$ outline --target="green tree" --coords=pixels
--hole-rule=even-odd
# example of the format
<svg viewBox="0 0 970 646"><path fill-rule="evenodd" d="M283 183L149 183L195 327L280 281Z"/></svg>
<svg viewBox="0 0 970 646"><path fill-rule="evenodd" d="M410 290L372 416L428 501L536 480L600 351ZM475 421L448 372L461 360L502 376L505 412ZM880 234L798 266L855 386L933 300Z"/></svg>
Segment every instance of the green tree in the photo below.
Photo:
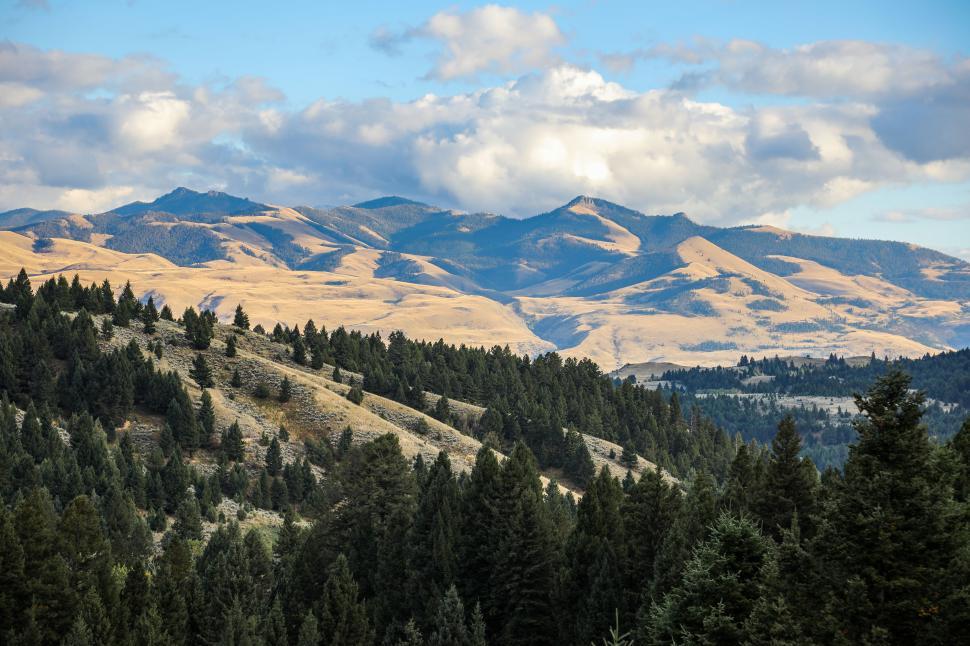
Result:
<svg viewBox="0 0 970 646"><path fill-rule="evenodd" d="M200 401L200 406L198 412L198 424L200 431L200 440L202 445L206 446L210 446L213 438L215 426L215 413L212 398L208 390L203 390Z"/></svg>
<svg viewBox="0 0 970 646"><path fill-rule="evenodd" d="M235 311L233 322L233 325L239 329L248 330L250 326L249 318L243 309L241 304L237 304Z"/></svg>
<svg viewBox="0 0 970 646"><path fill-rule="evenodd" d="M362 403L364 395L363 391L359 385L355 385L351 387L346 396L347 399L353 403L359 405Z"/></svg>
<svg viewBox="0 0 970 646"><path fill-rule="evenodd" d="M265 459L267 472L271 476L277 476L281 474L283 466L283 461L280 443L278 439L274 436L267 450Z"/></svg>
<svg viewBox="0 0 970 646"><path fill-rule="evenodd" d="M279 401L283 403L287 402L291 399L292 395L292 384L288 377L284 376L284 377L280 384L280 388L278 397Z"/></svg>
<svg viewBox="0 0 970 646"><path fill-rule="evenodd" d="M967 613L957 609L966 601L954 576L963 576L962 545L966 544L965 524L952 497L953 470L931 443L921 422L924 394L910 391L910 377L900 372L890 372L874 384L865 396L855 397L861 416L854 424L860 439L850 449L843 482L824 511L817 543L826 563L825 568L834 599L833 608L846 639L859 642L879 636L893 643L914 643L918 641L951 641L959 629L952 622L966 619Z"/></svg>
<svg viewBox="0 0 970 646"><path fill-rule="evenodd" d="M428 643L432 646L470 646L471 639L465 620L465 610L456 588L452 584L437 602L437 610L434 618L433 629Z"/></svg>
<svg viewBox="0 0 970 646"><path fill-rule="evenodd" d="M347 559L341 553L328 570L328 576L324 588L320 614L320 634L323 642L335 646L365 646L371 643L374 635L370 625L365 606L358 598L358 587L351 574Z"/></svg>
<svg viewBox="0 0 970 646"><path fill-rule="evenodd" d="M778 432L772 442L771 455L766 469L765 480L757 505L757 511L767 532L779 539L782 530L790 528L794 517L798 516L802 533L808 538L814 534L814 520L816 509L818 478L815 466L809 458L800 458L801 440L796 430L794 420L789 414L779 423Z"/></svg>
<svg viewBox="0 0 970 646"><path fill-rule="evenodd" d="M228 358L233 358L237 356L237 350L236 339L235 335L229 335L226 342L225 355Z"/></svg>
<svg viewBox="0 0 970 646"><path fill-rule="evenodd" d="M653 608L650 618L649 636L652 643L661 644L694 643L705 644L740 644L748 637L743 626L758 598L763 580L764 565L770 557L769 544L748 518L722 514L712 528L710 538L700 544L687 564L682 580Z"/></svg>
<svg viewBox="0 0 970 646"><path fill-rule="evenodd" d="M244 456L244 447L242 433L237 420L224 431L222 435L220 444L222 452L228 460L237 461L243 460Z"/></svg>
<svg viewBox="0 0 970 646"><path fill-rule="evenodd" d="M204 356L200 353L194 357L192 368L190 370L190 375L201 388L213 387L214 383L212 373Z"/></svg>

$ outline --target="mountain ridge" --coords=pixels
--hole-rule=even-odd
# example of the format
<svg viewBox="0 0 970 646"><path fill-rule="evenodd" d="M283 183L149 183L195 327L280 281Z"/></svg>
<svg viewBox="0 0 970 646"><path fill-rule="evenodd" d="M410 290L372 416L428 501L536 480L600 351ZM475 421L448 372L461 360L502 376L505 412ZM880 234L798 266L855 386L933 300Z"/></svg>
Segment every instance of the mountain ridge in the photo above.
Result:
<svg viewBox="0 0 970 646"><path fill-rule="evenodd" d="M157 254L186 272L186 281L202 280L208 270L245 273L209 286L208 292L261 292L240 286L265 268L284 289L259 295L268 301L262 314L266 322L285 321L290 312L328 307L327 302L289 305L289 290L337 300L362 313L356 325L389 332L395 323L412 336L458 338L447 326L460 326L467 337L487 343L510 343L520 351L558 350L569 356L590 356L608 369L627 363L660 359L710 363L732 360L743 352L762 354L914 354L970 345L970 264L936 251L905 243L812 236L761 225L720 228L693 222L685 214L651 215L596 197L579 195L551 211L520 219L495 214L458 212L394 195L327 209L273 206L215 191L202 193L181 187L150 202L133 202L100 214L55 216L9 227L0 216L0 227L31 239L67 239L128 254ZM35 270L53 272L77 263L51 264L54 257L70 261L54 249L36 252ZM402 309L404 301L375 296L386 289L421 300L423 313L415 319ZM300 286L326 284L325 293Z"/></svg>

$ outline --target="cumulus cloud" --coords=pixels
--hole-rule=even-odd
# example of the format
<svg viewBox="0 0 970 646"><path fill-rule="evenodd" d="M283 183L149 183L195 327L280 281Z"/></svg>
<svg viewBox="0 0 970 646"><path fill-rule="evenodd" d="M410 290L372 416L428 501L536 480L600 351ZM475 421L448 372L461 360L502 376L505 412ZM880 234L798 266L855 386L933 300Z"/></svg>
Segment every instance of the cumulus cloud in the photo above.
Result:
<svg viewBox="0 0 970 646"><path fill-rule="evenodd" d="M428 73L428 77L446 81L459 78L473 78L483 73L514 74L546 66L557 60L552 50L565 43L565 38L552 16L539 12L527 13L515 8L490 4L464 12L441 11L420 26L397 33L382 27L373 32L370 39L371 47L392 55L399 54L402 44L415 39L428 39L440 44L440 51L434 66Z"/></svg>
<svg viewBox="0 0 970 646"><path fill-rule="evenodd" d="M177 185L222 189L281 204L347 203L383 194L402 194L458 208L527 215L550 209L578 194L596 195L652 213L684 211L699 221L729 225L786 213L798 206L831 206L884 185L933 180L970 180L970 161L964 157L921 161L889 144L873 123L884 107L864 99L734 108L667 88L641 92L607 80L595 71L561 64L477 91L446 96L429 95L407 102L376 99L355 102L320 99L299 110L287 109L280 93L257 78L244 78L218 87L188 84L172 76L159 61L108 58L40 51L16 45L0 47L0 84L17 84L20 98L0 104L0 207L32 206L95 210L116 205L119 198L148 199Z"/></svg>
<svg viewBox="0 0 970 646"><path fill-rule="evenodd" d="M847 40L817 42L786 49L773 48L750 40L733 40L723 43L706 39L697 39L687 44L663 44L647 49L601 55L601 60L611 68L620 71L629 70L638 60L659 58L687 67L671 87L690 93L710 85L720 85L746 94L802 97L825 101L849 100L867 103L875 107L871 121L872 129L888 148L918 163L967 158L970 152L970 59L945 60L933 52L897 44ZM787 149L799 142L791 140L775 142Z"/></svg>

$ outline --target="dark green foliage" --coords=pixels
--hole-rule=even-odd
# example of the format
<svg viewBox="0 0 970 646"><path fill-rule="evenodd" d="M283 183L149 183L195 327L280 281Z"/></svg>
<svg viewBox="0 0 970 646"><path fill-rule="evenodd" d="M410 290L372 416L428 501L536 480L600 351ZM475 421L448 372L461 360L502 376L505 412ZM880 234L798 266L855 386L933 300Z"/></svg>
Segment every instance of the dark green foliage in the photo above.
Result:
<svg viewBox="0 0 970 646"><path fill-rule="evenodd" d="M353 403L359 405L362 403L364 395L362 390L360 386L355 385L351 387L346 396L347 399Z"/></svg>
<svg viewBox="0 0 970 646"><path fill-rule="evenodd" d="M765 563L770 557L769 544L750 520L723 514L712 527L710 538L701 543L685 567L683 578L651 611L648 625L642 633L649 634L651 643L660 644L695 643L730 644L743 643L748 636L743 624L751 612L760 591Z"/></svg>
<svg viewBox="0 0 970 646"><path fill-rule="evenodd" d="M826 561L825 574L835 598L832 609L850 640L859 641L881 635L896 643L932 640L945 642L944 635L952 635L958 624L966 620L965 597L955 595L951 582L965 571L966 521L952 497L953 472L939 450L931 445L925 429L920 423L923 394L909 392L910 377L896 371L877 381L864 397L857 396L858 407L865 414L856 424L860 442L851 448L843 481L824 510L818 542Z"/></svg>
<svg viewBox="0 0 970 646"><path fill-rule="evenodd" d="M230 381L230 385L235 388L240 388L242 385L242 380L238 368L234 368L231 377Z"/></svg>
<svg viewBox="0 0 970 646"><path fill-rule="evenodd" d="M282 403L288 402L292 396L292 384L287 376L284 377L280 384L278 399Z"/></svg>
<svg viewBox="0 0 970 646"><path fill-rule="evenodd" d="M225 356L228 358L233 358L237 355L236 340L235 335L230 335L226 341Z"/></svg>
<svg viewBox="0 0 970 646"><path fill-rule="evenodd" d="M261 380L256 383L254 388L253 395L259 399L267 399L270 395L270 389L268 384L265 381Z"/></svg>
<svg viewBox="0 0 970 646"><path fill-rule="evenodd" d="M213 335L212 320L205 311L201 316L195 312L193 308L189 307L184 312L182 318L182 324L185 330L185 336L193 348L197 350L202 350L206 349L210 346Z"/></svg>
<svg viewBox="0 0 970 646"><path fill-rule="evenodd" d="M201 397L198 413L198 425L201 445L206 447L211 445L213 438L215 426L215 414L211 396L207 390L203 390Z"/></svg>
<svg viewBox="0 0 970 646"><path fill-rule="evenodd" d="M201 388L208 388L214 386L214 381L212 376L212 372L204 356L201 353L196 355L193 361L193 365L190 371L190 375Z"/></svg>
<svg viewBox="0 0 970 646"><path fill-rule="evenodd" d="M266 452L266 470L270 476L277 476L282 472L283 462L279 440L274 436Z"/></svg>
<svg viewBox="0 0 970 646"><path fill-rule="evenodd" d="M234 315L233 324L236 327L243 330L248 330L250 325L249 317L248 316L243 309L241 304L237 304Z"/></svg>
<svg viewBox="0 0 970 646"><path fill-rule="evenodd" d="M351 574L346 557L341 553L327 570L327 578L320 603L320 613L319 631L322 642L336 646L366 646L372 642L373 634L365 607L358 597L358 587Z"/></svg>
<svg viewBox="0 0 970 646"><path fill-rule="evenodd" d="M215 472L203 476L186 456L212 436L215 423L211 392L194 404L174 373L160 373L137 345L102 352L92 314L111 316L118 311L109 287L51 279L33 295L25 273L0 291L18 309L0 312L0 639L3 643L464 644L631 644L624 631L636 626L636 643L962 643L970 625L967 497L970 486L970 421L944 446L934 445L921 425L922 400L902 375L889 375L859 400L858 438L842 474L829 470L820 480L800 452L800 417L783 422L770 448L732 442L702 419L691 401L608 381L589 363L515 357L503 350L482 351L414 343L395 333L387 345L353 332L279 327L278 339L364 373L368 385L420 407L425 388L443 395L433 412L509 452L504 462L483 447L470 474L454 474L449 456L406 458L393 435L366 442L346 428L333 447L329 436L304 434L305 455L283 465L284 432L266 438L266 469L247 463L239 423L224 430ZM685 477L678 483L659 470L628 474L622 484L607 471L595 473L581 432L612 439L630 451L665 462ZM202 517L216 523L223 494L239 503L237 518L248 519L254 507L277 510L285 516L274 545L264 542L272 534L224 523L202 541ZM114 434L134 412L165 417L157 446L144 446L135 426ZM578 506L554 481L541 486L538 463L562 470L566 484L582 484L586 492ZM462 398L489 405L478 424L452 414ZM149 528L166 534L155 546ZM137 308L123 291L119 303ZM197 322L214 324L207 312Z"/></svg>
<svg viewBox="0 0 970 646"><path fill-rule="evenodd" d="M818 478L815 466L808 458L800 458L801 441L791 417L787 417L779 424L779 430L772 442L771 455L768 461L765 477L755 508L762 521L764 530L776 538L781 538L781 531L790 528L795 517L799 517L801 533L810 538L814 533L814 520L816 509Z"/></svg>
<svg viewBox="0 0 970 646"><path fill-rule="evenodd" d="M242 433L237 420L223 432L220 443L221 450L228 460L235 461L239 461L243 459L244 455L244 450Z"/></svg>
<svg viewBox="0 0 970 646"><path fill-rule="evenodd" d="M307 364L307 360L306 347L301 337L298 335L293 343L293 348L292 357L294 362L302 366Z"/></svg>

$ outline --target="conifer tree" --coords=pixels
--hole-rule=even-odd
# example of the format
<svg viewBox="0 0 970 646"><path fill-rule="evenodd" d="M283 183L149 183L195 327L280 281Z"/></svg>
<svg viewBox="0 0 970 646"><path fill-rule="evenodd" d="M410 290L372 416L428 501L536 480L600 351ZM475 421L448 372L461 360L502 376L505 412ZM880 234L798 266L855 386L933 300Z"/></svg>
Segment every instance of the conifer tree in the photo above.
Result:
<svg viewBox="0 0 970 646"><path fill-rule="evenodd" d="M450 424L451 420L451 411L449 402L446 396L443 395L437 399L433 413L433 417L446 424Z"/></svg>
<svg viewBox="0 0 970 646"><path fill-rule="evenodd" d="M234 315L233 324L236 327L243 330L248 330L250 326L249 316L244 311L241 304L237 304Z"/></svg>
<svg viewBox="0 0 970 646"><path fill-rule="evenodd" d="M408 537L408 596L412 601L412 615L417 621L419 626L429 626L437 606L448 588L453 585L458 573L457 550L457 535L459 523L459 492L448 455L442 450L428 471L420 490L417 509Z"/></svg>
<svg viewBox="0 0 970 646"><path fill-rule="evenodd" d="M174 317L170 307L166 304L164 304L160 313L160 319L168 321L174 321Z"/></svg>
<svg viewBox="0 0 970 646"><path fill-rule="evenodd" d="M224 431L222 435L220 444L222 452L228 460L235 461L241 461L244 457L244 450L242 433L237 420Z"/></svg>
<svg viewBox="0 0 970 646"><path fill-rule="evenodd" d="M320 613L319 628L322 642L336 646L367 646L373 641L373 634L364 604L358 599L358 587L351 574L347 559L341 553L328 571L328 576L324 587Z"/></svg>
<svg viewBox="0 0 970 646"><path fill-rule="evenodd" d="M267 450L265 461L267 471L270 476L278 476L282 472L283 462L280 444L278 439L274 436Z"/></svg>
<svg viewBox="0 0 970 646"><path fill-rule="evenodd" d="M148 300L142 311L143 331L147 334L154 334L156 331L156 324L160 317L155 305L153 297L150 295Z"/></svg>
<svg viewBox="0 0 970 646"><path fill-rule="evenodd" d="M238 368L234 368L230 381L230 385L235 388L240 388L242 385L242 380Z"/></svg>
<svg viewBox="0 0 970 646"><path fill-rule="evenodd" d="M468 646L470 642L470 636L465 620L465 610L456 588L452 584L438 601L436 614L434 618L433 629L428 643L432 646Z"/></svg>
<svg viewBox="0 0 970 646"><path fill-rule="evenodd" d="M364 395L363 391L359 385L355 385L351 387L346 396L347 399L353 403L359 405L362 403Z"/></svg>
<svg viewBox="0 0 970 646"><path fill-rule="evenodd" d="M298 637L297 646L319 646L320 642L320 635L318 627L318 622L313 612L308 611L301 622Z"/></svg>
<svg viewBox="0 0 970 646"><path fill-rule="evenodd" d="M306 348L302 338L303 337L297 336L293 343L292 357L294 362L301 366L306 365L307 361Z"/></svg>
<svg viewBox="0 0 970 646"><path fill-rule="evenodd" d="M198 424L200 432L200 444L207 447L211 445L214 433L215 425L215 413L212 398L208 390L203 390L200 401L200 405L198 413Z"/></svg>
<svg viewBox="0 0 970 646"><path fill-rule="evenodd" d="M211 371L205 358L201 353L197 353L193 361L193 365L190 371L190 375L201 388L208 388L213 386L214 382Z"/></svg>
<svg viewBox="0 0 970 646"><path fill-rule="evenodd" d="M856 396L856 403L862 415L854 424L860 439L850 450L843 482L826 508L817 543L825 558L828 580L835 598L833 609L848 640L858 641L880 637L896 643L914 643L928 637L946 641L959 630L949 622L967 617L965 612L956 611L959 585L953 583L954 566L964 562L958 555L966 531L959 531L959 510L951 495L952 475L931 444L921 420L924 394L910 392L910 377L900 372L890 372L875 383L865 396Z"/></svg>
<svg viewBox="0 0 970 646"><path fill-rule="evenodd" d="M566 635L583 643L593 640L612 621L614 614L624 605L621 570L625 546L621 509L623 493L620 485L604 465L597 477L592 480L577 508L577 521L566 548L570 577L563 587L570 623Z"/></svg>
<svg viewBox="0 0 970 646"><path fill-rule="evenodd" d="M757 511L767 532L780 540L782 530L790 528L794 517L798 516L802 534L810 538L814 533L818 479L815 465L807 458L800 458L801 440L796 430L793 418L789 414L779 423L778 432L772 442L771 454L765 476L765 482L757 503Z"/></svg>
<svg viewBox="0 0 970 646"><path fill-rule="evenodd" d="M286 403L291 399L292 395L292 384L288 377L284 376L284 377L280 384L280 388L278 398L281 403Z"/></svg>
<svg viewBox="0 0 970 646"><path fill-rule="evenodd" d="M651 643L662 644L693 643L711 643L734 644L743 643L748 636L743 626L760 592L766 560L770 558L769 545L752 522L746 518L722 514L712 528L710 538L699 545L686 566L683 578L652 610L648 630Z"/></svg>
<svg viewBox="0 0 970 646"><path fill-rule="evenodd" d="M225 355L228 358L234 358L237 354L236 339L235 335L229 335L229 336L226 342Z"/></svg>

